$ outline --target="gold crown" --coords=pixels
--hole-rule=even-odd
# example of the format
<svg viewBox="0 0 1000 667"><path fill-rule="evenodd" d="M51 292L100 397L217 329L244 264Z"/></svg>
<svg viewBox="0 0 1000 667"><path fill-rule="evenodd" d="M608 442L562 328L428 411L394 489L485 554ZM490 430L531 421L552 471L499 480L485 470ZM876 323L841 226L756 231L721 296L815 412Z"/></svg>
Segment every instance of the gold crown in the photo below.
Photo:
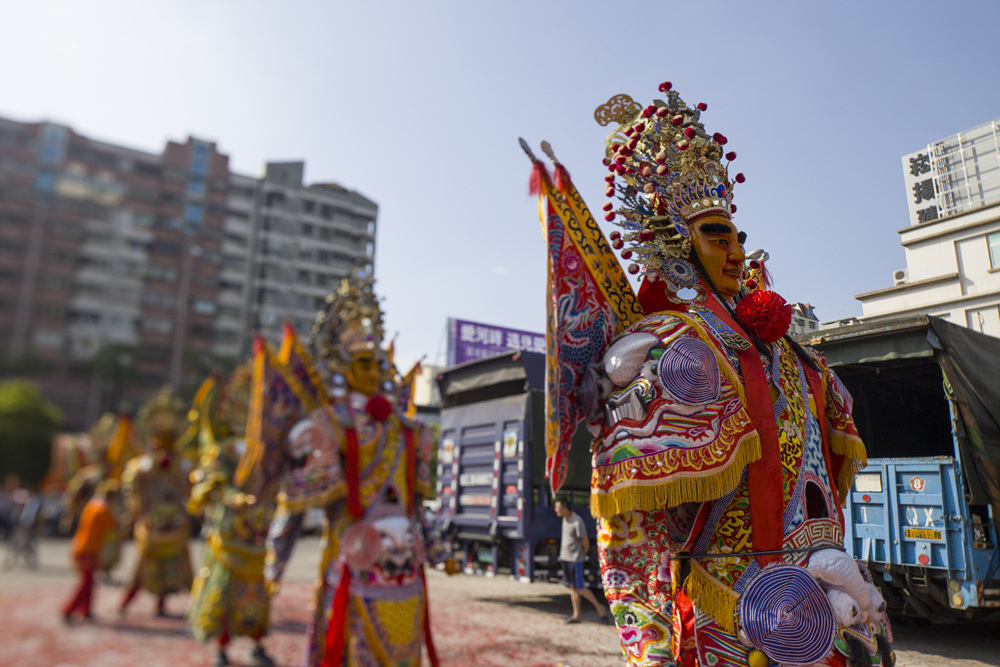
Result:
<svg viewBox="0 0 1000 667"><path fill-rule="evenodd" d="M148 438L159 436L161 446L174 446L173 439L177 436L186 413L182 399L174 393L170 385L165 385L143 403L138 412L136 420L136 430L140 438L140 442L145 442Z"/></svg>
<svg viewBox="0 0 1000 667"><path fill-rule="evenodd" d="M742 173L730 179L727 166L737 155L723 152L728 139L719 132L709 136L699 117L708 108L703 102L690 109L667 81L658 88L667 98L643 107L626 95L616 95L595 111L595 119L604 126L617 121L619 127L607 138L605 163L611 173L607 178L606 196L620 199L622 206L616 209L611 200L604 205L605 220L618 224L624 231L610 234L613 247L621 252L623 258L634 262L627 268L633 275L644 269L650 278L665 278L673 293L682 288L698 288L693 268L685 260L691 253L689 223L706 215L715 214L730 218L736 208L732 203L732 182L744 182Z"/></svg>
<svg viewBox="0 0 1000 667"><path fill-rule="evenodd" d="M310 338L310 342L318 358L324 362L328 368L341 368L350 362L352 356L362 351L370 351L380 354L383 335L382 313L373 290L373 279L362 269L356 269L352 274L344 278L336 290L327 297L325 306L317 315Z"/></svg>

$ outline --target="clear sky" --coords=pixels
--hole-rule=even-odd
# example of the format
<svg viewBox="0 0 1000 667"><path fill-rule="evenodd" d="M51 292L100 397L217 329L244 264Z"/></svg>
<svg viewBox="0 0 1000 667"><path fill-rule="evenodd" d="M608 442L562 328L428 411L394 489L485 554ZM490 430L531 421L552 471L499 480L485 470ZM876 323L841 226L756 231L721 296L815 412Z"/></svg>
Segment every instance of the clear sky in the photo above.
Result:
<svg viewBox="0 0 1000 667"><path fill-rule="evenodd" d="M891 286L893 271L906 266L897 230L908 224L901 156L1000 116L997 43L1000 3L989 1L841 0L834 2L719 2L536 0L175 1L171 2L14 0L0 5L0 114L22 121L52 120L94 138L159 153L167 140L184 141L188 135L215 141L237 171L257 176L267 160L303 159L307 182L336 181L379 202L375 271L390 333L400 332L397 347L401 367L426 354L431 362L443 361L445 321L449 316L540 332L544 329L545 254L534 202L526 195L530 165L516 142L549 140L594 211L604 202L602 156L607 129L595 124L592 111L614 94L627 93L643 104L658 96L657 84L668 79L689 104L706 101L705 129L726 134L747 182L735 188L736 222L749 233L748 246L768 249L777 289L790 301L811 302L821 321L862 314L855 294Z"/></svg>

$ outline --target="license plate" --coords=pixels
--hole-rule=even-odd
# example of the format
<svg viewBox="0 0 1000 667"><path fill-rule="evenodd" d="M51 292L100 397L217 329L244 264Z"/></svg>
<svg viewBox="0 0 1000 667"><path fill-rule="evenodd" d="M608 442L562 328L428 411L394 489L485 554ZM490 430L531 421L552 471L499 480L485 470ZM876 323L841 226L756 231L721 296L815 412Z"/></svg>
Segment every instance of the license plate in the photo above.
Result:
<svg viewBox="0 0 1000 667"><path fill-rule="evenodd" d="M930 529L909 528L905 528L904 533L904 537L910 539L941 540L943 539L942 531Z"/></svg>

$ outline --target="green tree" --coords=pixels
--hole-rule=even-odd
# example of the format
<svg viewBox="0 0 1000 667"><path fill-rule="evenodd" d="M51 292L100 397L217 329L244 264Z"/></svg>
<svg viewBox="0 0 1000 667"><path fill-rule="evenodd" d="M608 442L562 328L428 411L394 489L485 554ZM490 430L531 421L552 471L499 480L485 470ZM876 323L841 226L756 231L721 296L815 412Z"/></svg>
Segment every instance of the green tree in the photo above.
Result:
<svg viewBox="0 0 1000 667"><path fill-rule="evenodd" d="M10 473L18 474L27 485L36 485L49 469L51 441L61 422L60 411L43 394L36 383L23 379L0 382L0 479Z"/></svg>

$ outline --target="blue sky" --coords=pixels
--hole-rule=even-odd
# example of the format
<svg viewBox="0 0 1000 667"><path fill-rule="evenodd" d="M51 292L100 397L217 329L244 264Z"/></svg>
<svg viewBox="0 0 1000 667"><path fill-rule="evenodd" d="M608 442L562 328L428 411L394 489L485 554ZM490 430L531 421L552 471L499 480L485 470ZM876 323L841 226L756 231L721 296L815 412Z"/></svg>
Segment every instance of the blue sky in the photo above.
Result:
<svg viewBox="0 0 1000 667"><path fill-rule="evenodd" d="M603 145L608 130L595 124L592 111L614 94L626 93L647 104L668 79L689 104L706 101L705 129L726 134L748 181L735 189L736 221L749 235L748 246L768 249L777 290L791 301L811 302L821 321L862 314L855 294L892 285L892 271L906 266L897 230L908 224L900 156L1000 116L996 42L1000 4L990 1L747 2L437 1L275 2L271 1L131 2L34 0L0 8L0 114L24 121L53 120L89 136L154 152L189 135L216 141L236 171L256 175L267 160L303 159L308 182L336 181L379 202L376 279L402 366L426 354L431 362L443 359L445 320L449 316L535 331L544 329L544 243L526 184L530 168L516 140L549 141L594 210L603 204Z"/></svg>

